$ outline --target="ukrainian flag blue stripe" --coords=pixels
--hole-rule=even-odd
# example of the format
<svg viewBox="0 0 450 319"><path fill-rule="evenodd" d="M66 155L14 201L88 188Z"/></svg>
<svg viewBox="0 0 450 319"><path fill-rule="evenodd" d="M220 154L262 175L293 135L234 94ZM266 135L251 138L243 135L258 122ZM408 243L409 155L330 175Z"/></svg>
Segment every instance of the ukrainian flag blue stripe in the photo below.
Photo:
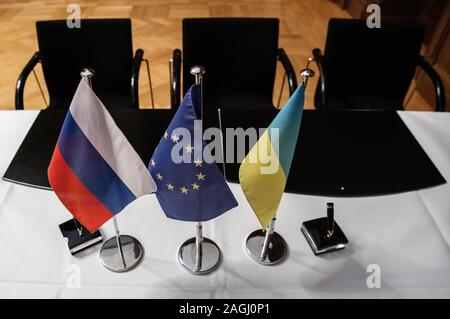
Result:
<svg viewBox="0 0 450 319"><path fill-rule="evenodd" d="M304 105L304 89L302 84L296 90L282 109L275 118L268 128L269 137L273 148L277 151L277 147L273 144L277 142L272 139L272 128L276 128L279 130L278 151L278 158L280 163L283 168L285 176L288 176L290 169L296 146L302 117L302 113Z"/></svg>

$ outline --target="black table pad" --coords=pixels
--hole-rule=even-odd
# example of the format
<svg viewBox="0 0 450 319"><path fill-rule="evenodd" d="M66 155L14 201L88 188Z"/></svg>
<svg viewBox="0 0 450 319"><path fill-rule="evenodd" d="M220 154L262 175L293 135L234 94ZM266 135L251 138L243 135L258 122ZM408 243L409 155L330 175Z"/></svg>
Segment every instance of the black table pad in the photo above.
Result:
<svg viewBox="0 0 450 319"><path fill-rule="evenodd" d="M35 187L47 189L51 189L47 176L47 171L67 110L55 109L48 109L40 112L30 129L3 177L4 180ZM173 116L174 111L162 109L152 110L120 109L115 109L110 112L115 121L138 153L146 165L149 163L150 157Z"/></svg>
<svg viewBox="0 0 450 319"><path fill-rule="evenodd" d="M327 196L365 196L387 194L421 189L445 183L445 180L402 121L396 112L372 111L329 111L307 110L303 114L303 119L298 142L286 188L286 192ZM47 170L66 112L65 110L45 110L40 112L2 179L22 184L49 189ZM111 110L113 117L147 166L151 155L174 114L172 110L124 110ZM234 128L267 127L276 115L276 111L269 110L265 111L225 109L221 111L222 119L222 126ZM232 182L238 182L239 163L227 163L226 167L227 179ZM218 127L218 118L216 112L205 112L205 128L212 126ZM224 139L226 143L226 133Z"/></svg>
<svg viewBox="0 0 450 319"><path fill-rule="evenodd" d="M327 196L367 196L389 194L421 189L446 183L443 177L395 111L352 111L304 110L300 132L286 188L286 192ZM223 127L241 127L245 129L258 123L260 127L268 127L277 111L260 111L255 118L255 112L241 110L238 117L234 110L222 109L221 114ZM226 171L228 180L238 182L239 164L227 164ZM226 136L224 132L224 140L226 145Z"/></svg>

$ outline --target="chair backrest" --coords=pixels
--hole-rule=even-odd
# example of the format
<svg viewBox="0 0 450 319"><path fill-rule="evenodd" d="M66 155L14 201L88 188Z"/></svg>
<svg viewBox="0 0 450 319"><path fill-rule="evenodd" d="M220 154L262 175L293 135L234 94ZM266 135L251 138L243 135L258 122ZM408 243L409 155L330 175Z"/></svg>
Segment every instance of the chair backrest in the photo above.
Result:
<svg viewBox="0 0 450 319"><path fill-rule="evenodd" d="M95 69L95 75L92 79L93 89L108 108L131 107L131 74L133 58L131 24L130 19L88 19L81 21L81 28L68 28L66 20L44 21L38 21L36 25L39 48L39 53L46 83L50 97L49 107L60 108L68 108L80 80L80 72L85 68Z"/></svg>
<svg viewBox="0 0 450 319"><path fill-rule="evenodd" d="M422 25L411 21L383 20L380 28L368 28L365 20L341 19L330 19L328 27L328 31L324 56L324 64L327 89L326 102L326 108L396 109L403 109L403 101L409 87L419 60L421 46L424 30Z"/></svg>
<svg viewBox="0 0 450 319"><path fill-rule="evenodd" d="M278 46L279 20L274 18L200 18L200 19L183 19L183 92L186 93L195 80L190 73L190 68L195 65L204 65L206 72L203 83L204 87L203 94L205 107L257 107L266 106L273 107L272 99L276 68L276 54Z"/></svg>

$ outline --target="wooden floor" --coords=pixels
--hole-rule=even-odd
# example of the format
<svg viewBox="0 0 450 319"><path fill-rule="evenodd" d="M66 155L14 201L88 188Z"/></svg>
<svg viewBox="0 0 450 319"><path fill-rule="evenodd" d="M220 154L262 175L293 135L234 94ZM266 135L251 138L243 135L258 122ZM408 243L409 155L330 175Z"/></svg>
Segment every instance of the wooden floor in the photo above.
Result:
<svg viewBox="0 0 450 319"><path fill-rule="evenodd" d="M30 57L38 49L35 31L35 22L39 20L58 19L67 19L66 7L69 3L78 3L81 8L82 18L128 17L132 18L134 49L143 48L146 56L150 61L156 107L169 107L169 80L168 61L174 48L181 48L181 22L184 17L280 17L280 34L279 45L286 50L297 72L304 66L314 47L323 48L325 39L328 19L332 17L350 17L347 13L328 0L156 0L101 0L95 1L79 0L75 1L53 0L0 0L0 109L13 109L15 85L18 75ZM25 104L28 109L44 108L45 105L32 73L27 82L25 93ZM140 72L140 102L143 107L150 107L150 97L146 72ZM412 93L406 108L410 110L431 110L430 106L416 93ZM316 85L317 78L308 83L306 108L313 108L313 91ZM274 103L276 103L282 76L282 69L279 65L274 93ZM41 83L45 84L39 64L36 70ZM288 91L284 90L282 103L286 101Z"/></svg>

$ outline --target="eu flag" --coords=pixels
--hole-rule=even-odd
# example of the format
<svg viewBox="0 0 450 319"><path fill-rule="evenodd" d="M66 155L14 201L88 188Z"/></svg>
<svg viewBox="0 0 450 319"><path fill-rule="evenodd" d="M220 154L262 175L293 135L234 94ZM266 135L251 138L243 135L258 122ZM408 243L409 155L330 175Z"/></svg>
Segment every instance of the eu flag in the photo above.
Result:
<svg viewBox="0 0 450 319"><path fill-rule="evenodd" d="M194 137L194 132L201 135L201 129L194 125L195 121L200 119L200 101L201 97L200 86L195 84L190 88L155 150L149 164L149 170L157 185L156 195L162 209L169 218L186 221L194 221L198 222L212 219L237 206L237 202L230 190L216 163L207 163L202 156L206 144L202 136L197 143ZM180 161L174 158L178 153L173 154L172 149L179 149L186 160ZM189 133L191 139L186 140L186 136L179 135L180 129Z"/></svg>

